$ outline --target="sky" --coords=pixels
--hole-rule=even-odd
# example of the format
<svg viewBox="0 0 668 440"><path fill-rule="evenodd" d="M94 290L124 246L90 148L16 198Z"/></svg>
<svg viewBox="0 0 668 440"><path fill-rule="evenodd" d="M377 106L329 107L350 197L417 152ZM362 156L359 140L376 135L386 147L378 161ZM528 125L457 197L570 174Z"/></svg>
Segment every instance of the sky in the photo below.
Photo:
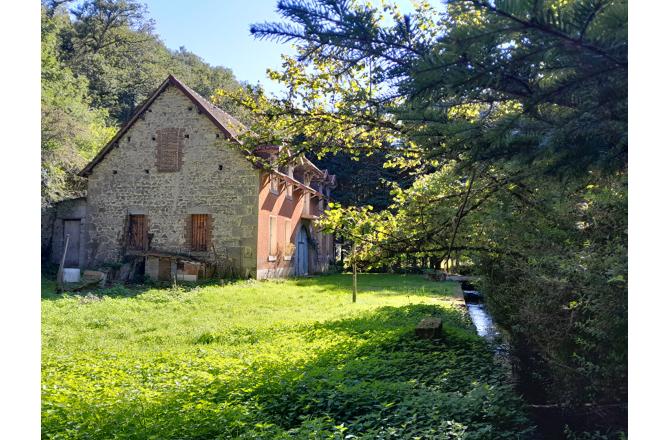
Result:
<svg viewBox="0 0 668 440"><path fill-rule="evenodd" d="M282 21L276 10L277 0L193 0L189 2L173 0L144 0L150 15L155 21L155 31L168 48L177 49L182 46L198 55L211 65L229 67L238 79L253 84L261 83L269 92L279 93L280 88L266 77L267 68L279 69L281 65L281 54L294 54L295 50L288 44L256 39L250 35L250 25L256 23ZM397 0L402 12L409 13L413 8L410 0Z"/></svg>

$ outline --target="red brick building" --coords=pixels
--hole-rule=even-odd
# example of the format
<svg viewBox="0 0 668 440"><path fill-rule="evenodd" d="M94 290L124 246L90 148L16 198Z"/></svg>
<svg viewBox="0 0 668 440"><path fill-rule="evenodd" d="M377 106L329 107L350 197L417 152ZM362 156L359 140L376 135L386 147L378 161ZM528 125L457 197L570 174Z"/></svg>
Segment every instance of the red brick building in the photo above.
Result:
<svg viewBox="0 0 668 440"><path fill-rule="evenodd" d="M333 236L322 233L314 226L314 222L325 210L329 199L331 190L336 184L335 176L319 169L305 157L299 157L291 164L271 172L261 173L259 197L257 278L278 277L292 275L304 275L326 271L334 254ZM269 146L257 149L255 153L271 161L279 152L278 147Z"/></svg>

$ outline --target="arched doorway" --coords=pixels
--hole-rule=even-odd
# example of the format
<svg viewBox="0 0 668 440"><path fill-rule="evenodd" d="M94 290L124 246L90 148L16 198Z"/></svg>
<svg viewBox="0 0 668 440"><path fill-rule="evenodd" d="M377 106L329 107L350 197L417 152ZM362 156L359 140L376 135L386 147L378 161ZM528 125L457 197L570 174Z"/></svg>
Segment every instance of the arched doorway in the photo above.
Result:
<svg viewBox="0 0 668 440"><path fill-rule="evenodd" d="M297 236L297 253L296 251L297 258L295 264L295 276L303 276L308 275L308 236L307 232L306 227L302 225L299 229Z"/></svg>

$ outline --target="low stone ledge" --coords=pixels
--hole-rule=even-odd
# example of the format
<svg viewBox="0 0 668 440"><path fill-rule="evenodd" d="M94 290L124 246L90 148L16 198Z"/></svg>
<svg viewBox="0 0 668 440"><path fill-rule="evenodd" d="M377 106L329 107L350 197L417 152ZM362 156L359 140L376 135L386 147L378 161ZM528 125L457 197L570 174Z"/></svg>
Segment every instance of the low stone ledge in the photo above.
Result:
<svg viewBox="0 0 668 440"><path fill-rule="evenodd" d="M425 339L434 339L442 337L442 330L443 326L441 318L432 317L428 317L421 320L416 327L415 333L418 338Z"/></svg>

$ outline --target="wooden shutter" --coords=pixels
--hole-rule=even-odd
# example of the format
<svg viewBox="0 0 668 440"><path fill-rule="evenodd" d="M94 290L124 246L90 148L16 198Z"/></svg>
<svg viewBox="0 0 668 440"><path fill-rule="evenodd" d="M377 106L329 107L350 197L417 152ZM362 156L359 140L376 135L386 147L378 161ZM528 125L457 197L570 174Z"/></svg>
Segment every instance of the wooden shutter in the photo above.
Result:
<svg viewBox="0 0 668 440"><path fill-rule="evenodd" d="M171 172L180 170L182 155L183 138L185 129L181 128L164 128L157 131L157 160L156 164L158 172Z"/></svg>
<svg viewBox="0 0 668 440"><path fill-rule="evenodd" d="M191 216L192 251L207 251L208 234L209 226L209 214L195 214Z"/></svg>
<svg viewBox="0 0 668 440"><path fill-rule="evenodd" d="M146 219L145 215L129 215L128 244L128 248L132 250L145 250L146 246L147 228Z"/></svg>

